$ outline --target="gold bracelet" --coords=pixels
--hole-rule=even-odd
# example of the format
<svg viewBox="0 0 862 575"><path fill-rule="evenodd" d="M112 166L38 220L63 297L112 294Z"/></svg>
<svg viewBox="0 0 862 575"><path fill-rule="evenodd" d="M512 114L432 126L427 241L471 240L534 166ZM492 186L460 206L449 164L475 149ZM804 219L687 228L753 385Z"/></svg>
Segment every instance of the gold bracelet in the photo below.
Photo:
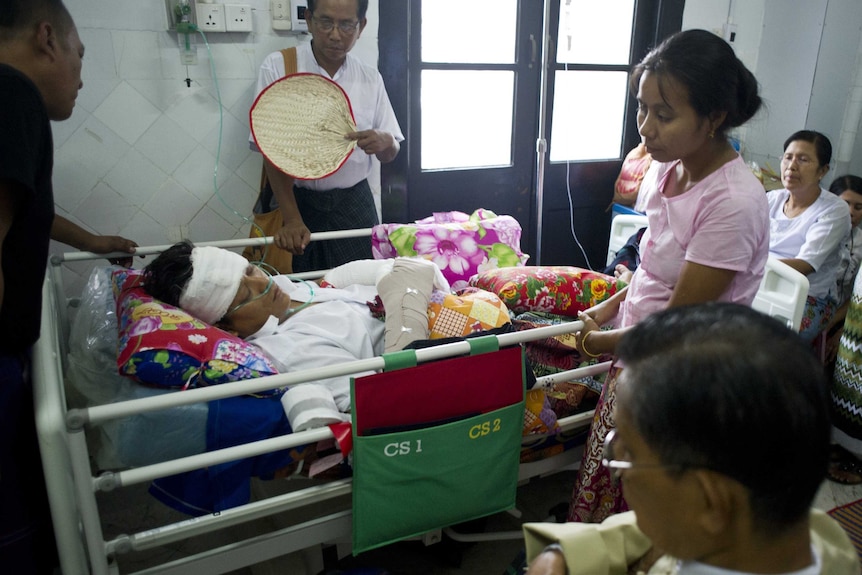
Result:
<svg viewBox="0 0 862 575"><path fill-rule="evenodd" d="M586 346L586 341L589 335L593 334L593 330L586 333L581 340L581 348L586 355L591 358L596 358L600 357L601 353L597 354L594 354L589 351Z"/></svg>

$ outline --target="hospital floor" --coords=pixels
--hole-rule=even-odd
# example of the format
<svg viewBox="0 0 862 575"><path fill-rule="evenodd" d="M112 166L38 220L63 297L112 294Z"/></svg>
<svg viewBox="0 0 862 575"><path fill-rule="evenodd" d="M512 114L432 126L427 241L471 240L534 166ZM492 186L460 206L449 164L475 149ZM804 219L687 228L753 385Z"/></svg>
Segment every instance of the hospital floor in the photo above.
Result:
<svg viewBox="0 0 862 575"><path fill-rule="evenodd" d="M331 547L324 553L329 557L324 570L307 568L306 557L299 552L234 571L232 575L332 575L353 573L357 575L462 575L503 575L524 547L521 540L501 540L476 543L458 543L445 536L442 542L429 545L417 540L394 544L353 557L348 554L337 560L336 547ZM519 519L506 512L460 527L465 533L472 530L499 531L518 531L522 521L539 521L548 519L552 507L568 501L577 471L570 470L535 479L519 487L516 506L521 515ZM173 513L142 490L122 495L105 494L108 513L103 526L107 534L115 528L128 532L152 520L162 521ZM236 534L228 531L142 553L135 557L120 556L120 573L143 569L157 562L161 563L211 545L225 545L236 539ZM862 498L862 486L845 486L825 481L815 499L815 507L827 510ZM175 521L185 517L176 514Z"/></svg>
<svg viewBox="0 0 862 575"><path fill-rule="evenodd" d="M234 575L308 575L348 573L352 570L363 575L402 575L454 575L459 574L502 575L524 547L521 538L477 543L458 543L444 535L442 542L426 545L418 540L397 543L353 557L348 553L349 545L339 553L334 545L324 551L326 562L322 571L317 564L310 570L302 553L296 553L230 572ZM534 478L519 487L516 504L520 519L509 513L502 513L458 527L459 531L518 532L522 521L540 521L548 519L551 508L568 501L577 471L566 470L543 477ZM182 520L188 518L171 510L151 497L144 487L135 487L97 495L103 513L103 527L106 537L148 529L150 525ZM234 541L266 531L266 527L253 526L248 528L221 531L155 549L117 557L121 574L141 570L211 547L229 544ZM266 485L274 482L259 482Z"/></svg>

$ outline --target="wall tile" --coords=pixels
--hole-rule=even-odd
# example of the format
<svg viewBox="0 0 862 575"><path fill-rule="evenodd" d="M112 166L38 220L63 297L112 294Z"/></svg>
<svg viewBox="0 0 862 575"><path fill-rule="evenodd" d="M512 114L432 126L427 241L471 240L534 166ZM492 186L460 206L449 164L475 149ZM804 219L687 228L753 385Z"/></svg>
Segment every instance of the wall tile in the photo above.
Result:
<svg viewBox="0 0 862 575"><path fill-rule="evenodd" d="M114 235L118 234L119 230L128 224L139 208L104 183L99 183L89 195L73 213L77 218L91 229L103 234Z"/></svg>
<svg viewBox="0 0 862 575"><path fill-rule="evenodd" d="M128 150L130 146L126 143L108 126L92 115L81 126L66 142L58 151L62 162L70 161L78 162L98 177L104 176Z"/></svg>
<svg viewBox="0 0 862 575"><path fill-rule="evenodd" d="M185 188L170 177L156 192L152 197L143 207L143 211L166 228L185 226L201 208L200 200L192 194Z"/></svg>
<svg viewBox="0 0 862 575"><path fill-rule="evenodd" d="M85 56L82 69L82 78L85 85L88 81L96 79L117 79L118 75L114 55L114 46L110 30L102 29L88 28L78 23L79 35L85 47ZM74 10L70 6L70 11L74 14Z"/></svg>
<svg viewBox="0 0 862 575"><path fill-rule="evenodd" d="M218 165L217 181L214 185L215 157L205 149L199 146L194 149L174 173L174 179L200 200L205 203L211 198L217 188L222 186L230 175L229 170L223 165Z"/></svg>
<svg viewBox="0 0 862 575"><path fill-rule="evenodd" d="M189 239L195 242L209 241L227 239L232 239L237 232L237 227L231 224L210 208L205 206L192 220L189 225Z"/></svg>
<svg viewBox="0 0 862 575"><path fill-rule="evenodd" d="M54 182L55 202L67 211L74 212L80 203L129 149L128 145L96 118L90 116L55 152Z"/></svg>
<svg viewBox="0 0 862 575"><path fill-rule="evenodd" d="M186 131L191 137L200 142L219 121L220 112L217 100L211 96L206 89L198 85L193 84L188 90L177 93L178 99L166 110L166 114Z"/></svg>
<svg viewBox="0 0 862 575"><path fill-rule="evenodd" d="M79 108L90 113L94 112L117 87L121 81L119 78L113 77L111 78L100 78L88 80L84 80L83 87L79 92L76 102L75 111L77 112ZM66 122L60 122L57 124L62 124Z"/></svg>
<svg viewBox="0 0 862 575"><path fill-rule="evenodd" d="M245 224L244 218L250 215L258 195L258 190L250 186L237 176L233 174L219 189L218 194L213 196L206 204L224 218L227 222L240 227Z"/></svg>
<svg viewBox="0 0 862 575"><path fill-rule="evenodd" d="M105 177L103 181L134 205L140 207L144 206L167 179L168 175L135 149L131 149L112 169Z"/></svg>
<svg viewBox="0 0 862 575"><path fill-rule="evenodd" d="M52 121L52 129L53 141L55 149L61 147L83 124L91 116L90 112L84 109L77 103L76 104L72 116L66 120L60 122ZM77 101L80 102L80 95Z"/></svg>
<svg viewBox="0 0 862 575"><path fill-rule="evenodd" d="M121 29L112 31L111 38L113 43L115 64L120 78L125 79L137 78L154 79L161 77L161 63L159 58L154 57L160 50L158 38L160 33L153 31L133 31Z"/></svg>
<svg viewBox="0 0 862 575"><path fill-rule="evenodd" d="M172 174L190 154L197 144L194 139L190 136L175 122L163 114L136 143L136 149L167 174Z"/></svg>
<svg viewBox="0 0 862 575"><path fill-rule="evenodd" d="M126 82L121 82L96 110L93 114L109 127L132 146L161 115L160 111Z"/></svg>
<svg viewBox="0 0 862 575"><path fill-rule="evenodd" d="M248 185L254 189L258 189L260 184L262 163L262 155L256 152L251 152L237 170L236 174L245 181Z"/></svg>
<svg viewBox="0 0 862 575"><path fill-rule="evenodd" d="M247 140L249 132L248 123L237 120L232 114L225 112L223 116L223 121L216 125L206 137L202 140L201 145L214 156L218 155L221 162L230 170L235 170L242 164L251 152Z"/></svg>
<svg viewBox="0 0 862 575"><path fill-rule="evenodd" d="M142 246L163 245L169 245L174 243L169 236L166 227L155 220L149 215L142 211L138 211L129 222L129 223L119 230L119 235L132 239ZM137 258L134 267L144 267L148 262L148 260Z"/></svg>

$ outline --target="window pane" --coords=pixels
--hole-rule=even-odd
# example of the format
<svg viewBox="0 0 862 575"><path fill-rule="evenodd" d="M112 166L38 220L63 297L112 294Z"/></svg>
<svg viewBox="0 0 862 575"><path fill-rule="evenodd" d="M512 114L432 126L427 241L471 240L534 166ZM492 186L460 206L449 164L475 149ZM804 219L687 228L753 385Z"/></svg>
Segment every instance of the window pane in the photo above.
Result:
<svg viewBox="0 0 862 575"><path fill-rule="evenodd" d="M569 161L619 158L621 147L627 90L628 74L624 72L610 71L556 71L555 81L550 151L550 161Z"/></svg>
<svg viewBox="0 0 862 575"><path fill-rule="evenodd" d="M603 0L599 2L589 0L561 0L557 55L557 62L562 63L625 65L629 64L629 58L634 12L634 0Z"/></svg>
<svg viewBox="0 0 862 575"><path fill-rule="evenodd" d="M421 57L423 62L448 63L491 63L510 64L515 62L515 37L517 18L517 0L434 0L422 2L422 48Z"/></svg>
<svg viewBox="0 0 862 575"><path fill-rule="evenodd" d="M511 159L514 77L513 71L456 71L424 70L421 77L421 129L422 169L456 168L511 165Z"/></svg>

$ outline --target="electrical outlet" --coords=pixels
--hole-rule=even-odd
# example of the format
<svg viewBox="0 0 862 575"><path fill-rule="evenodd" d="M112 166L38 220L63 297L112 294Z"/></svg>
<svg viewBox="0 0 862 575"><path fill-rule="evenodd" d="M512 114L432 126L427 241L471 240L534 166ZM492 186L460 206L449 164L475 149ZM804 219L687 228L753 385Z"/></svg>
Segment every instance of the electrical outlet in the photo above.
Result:
<svg viewBox="0 0 862 575"><path fill-rule="evenodd" d="M239 4L225 4L226 31L231 32L253 32L251 14L251 9L249 5Z"/></svg>
<svg viewBox="0 0 862 575"><path fill-rule="evenodd" d="M205 33L212 32L226 32L225 8L223 4L196 3L196 7L197 27Z"/></svg>

